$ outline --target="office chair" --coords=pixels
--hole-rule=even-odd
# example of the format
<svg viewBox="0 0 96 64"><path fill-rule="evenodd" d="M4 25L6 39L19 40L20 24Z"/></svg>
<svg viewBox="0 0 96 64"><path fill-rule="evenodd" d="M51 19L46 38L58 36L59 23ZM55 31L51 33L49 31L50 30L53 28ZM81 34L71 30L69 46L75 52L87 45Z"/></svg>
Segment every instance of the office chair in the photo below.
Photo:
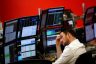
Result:
<svg viewBox="0 0 96 64"><path fill-rule="evenodd" d="M25 60L16 62L10 63L8 64L52 64L52 62L47 60L42 60L36 59L34 60Z"/></svg>
<svg viewBox="0 0 96 64"><path fill-rule="evenodd" d="M95 64L92 57L92 52L87 52L85 53L80 55L77 59L75 63L76 64Z"/></svg>

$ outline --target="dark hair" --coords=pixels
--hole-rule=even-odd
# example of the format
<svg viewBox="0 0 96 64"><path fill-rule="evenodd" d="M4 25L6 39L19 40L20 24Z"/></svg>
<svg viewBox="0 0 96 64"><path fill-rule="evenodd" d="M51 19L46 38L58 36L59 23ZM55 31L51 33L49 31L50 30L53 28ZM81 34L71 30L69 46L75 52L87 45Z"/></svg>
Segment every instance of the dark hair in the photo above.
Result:
<svg viewBox="0 0 96 64"><path fill-rule="evenodd" d="M72 36L76 37L76 33L75 29L64 29L64 28L60 31L63 32L66 34L69 32Z"/></svg>

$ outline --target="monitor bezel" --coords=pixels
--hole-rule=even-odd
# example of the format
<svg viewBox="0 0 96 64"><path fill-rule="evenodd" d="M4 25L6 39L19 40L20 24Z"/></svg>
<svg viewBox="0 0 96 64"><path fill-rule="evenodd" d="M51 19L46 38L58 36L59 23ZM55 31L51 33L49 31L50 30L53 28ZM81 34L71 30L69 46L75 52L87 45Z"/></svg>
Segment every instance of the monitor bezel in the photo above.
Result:
<svg viewBox="0 0 96 64"><path fill-rule="evenodd" d="M24 19L28 19L30 22L32 17L37 17L38 19L36 30L36 34L34 35L33 35L22 37L22 31L24 26L20 27L22 29L20 30L19 31L19 27L16 29L18 29L17 32L17 39L21 40L19 39L24 39L30 37L37 37L39 26L38 27L40 20L38 15L34 16L23 17L18 19L18 25L20 24L20 20ZM19 38L18 37L18 32L20 32ZM30 26L32 26L31 24ZM21 21L21 23L22 23L22 22ZM29 25L28 24L28 26L29 26ZM26 27L27 27L27 26L26 25Z"/></svg>
<svg viewBox="0 0 96 64"><path fill-rule="evenodd" d="M15 39L6 43L5 42L5 30L7 26L6 27L6 23L11 23L9 22L17 21L17 23L18 25L18 19L11 19L13 20L9 20L5 22L4 21L4 26L3 35L3 39L4 45L8 45L13 43L11 42L16 42L17 38L16 39L17 33L17 31L16 32L16 34ZM15 29L18 30L17 25L16 24L16 27L17 29Z"/></svg>
<svg viewBox="0 0 96 64"><path fill-rule="evenodd" d="M15 52L14 56L16 56L15 55L17 51L16 50L16 44L17 42L14 43L6 44L3 45L3 49L4 57L3 55L4 59L4 64L5 62L5 47L8 46L15 45L14 51L15 49L14 53ZM17 58L15 57L14 58L14 61L13 62L17 61ZM10 52L10 51L9 50L9 52ZM10 60L11 60L11 59L10 58ZM11 61L10 62L11 64Z"/></svg>
<svg viewBox="0 0 96 64"><path fill-rule="evenodd" d="M85 12L84 19L84 25L89 25L91 22L87 23L86 22L87 14L88 10L94 8L94 12L93 13L95 12L95 6L93 7L87 8ZM92 22L95 22L93 20L93 16L95 15L92 15ZM89 13L88 12L88 14L89 14Z"/></svg>
<svg viewBox="0 0 96 64"><path fill-rule="evenodd" d="M44 39L46 39L46 43L45 48L46 52L44 53L50 52L50 50L54 50L56 53L56 43L55 45L51 45L47 46L48 41L47 43L47 38L48 34L47 36L47 31L46 29L46 33L44 34L46 34L46 38ZM61 32L62 28L55 28L53 29L49 29L47 30L51 30L60 29ZM55 35L57 35L61 33L62 32L59 33Z"/></svg>
<svg viewBox="0 0 96 64"><path fill-rule="evenodd" d="M93 19L94 15L92 17L92 22L87 23L85 22L86 20L87 13L89 9L94 8L94 12L92 13L95 13L96 7L96 6L92 6L94 7L87 8L85 12L84 19L84 36L85 40L84 38L85 42L86 43L87 43L95 39L96 39L95 36L95 32L94 34L94 38L87 41L86 40L86 33L85 29L87 25L92 25L93 27L93 33L94 31L94 20L93 22L94 17Z"/></svg>
<svg viewBox="0 0 96 64"><path fill-rule="evenodd" d="M19 44L17 46L18 46L17 49L21 51L20 49L21 49L22 46L21 46L21 42L22 40L27 40L27 39L35 39L35 43L34 44L28 44L23 46L34 45L35 44L35 50L31 50L29 51L30 52L30 51L35 51L36 52L36 56L30 56L30 57L22 58L22 60L18 60L18 56L19 56L19 54L17 55L17 61L28 60L28 59L37 59L38 56L37 56L37 38L32 37L31 38L29 37L29 38L24 38L24 39L18 40L18 42ZM21 53L23 53L21 52ZM20 49L19 49L20 48ZM26 51L25 51L26 52ZM28 51L27 51L28 52Z"/></svg>

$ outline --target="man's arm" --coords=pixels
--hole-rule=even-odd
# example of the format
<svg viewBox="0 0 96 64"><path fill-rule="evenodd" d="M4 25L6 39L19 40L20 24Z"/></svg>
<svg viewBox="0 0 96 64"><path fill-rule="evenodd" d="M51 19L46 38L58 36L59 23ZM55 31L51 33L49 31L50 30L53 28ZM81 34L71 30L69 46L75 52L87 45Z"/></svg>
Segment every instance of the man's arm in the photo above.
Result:
<svg viewBox="0 0 96 64"><path fill-rule="evenodd" d="M56 39L56 48L57 54L57 58L59 58L62 53L60 40L60 35L58 35Z"/></svg>
<svg viewBox="0 0 96 64"><path fill-rule="evenodd" d="M62 53L62 51L60 45L56 44L56 48L57 54L57 58L59 58ZM55 43L59 43L61 42L57 42Z"/></svg>
<svg viewBox="0 0 96 64"><path fill-rule="evenodd" d="M74 57L74 54L73 54L71 49L67 47L66 46L62 54L61 55L53 64L67 64L70 60L71 59Z"/></svg>

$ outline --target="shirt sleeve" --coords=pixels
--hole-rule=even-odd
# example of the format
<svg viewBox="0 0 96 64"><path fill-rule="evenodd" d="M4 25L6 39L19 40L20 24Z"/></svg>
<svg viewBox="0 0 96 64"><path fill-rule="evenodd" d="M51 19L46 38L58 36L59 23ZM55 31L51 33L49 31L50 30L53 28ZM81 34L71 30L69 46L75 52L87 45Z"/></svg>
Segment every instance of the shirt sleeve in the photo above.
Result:
<svg viewBox="0 0 96 64"><path fill-rule="evenodd" d="M59 58L53 63L51 64L65 64L71 59L72 59L74 55L73 56L72 50L68 47L66 47L63 51L63 52Z"/></svg>

